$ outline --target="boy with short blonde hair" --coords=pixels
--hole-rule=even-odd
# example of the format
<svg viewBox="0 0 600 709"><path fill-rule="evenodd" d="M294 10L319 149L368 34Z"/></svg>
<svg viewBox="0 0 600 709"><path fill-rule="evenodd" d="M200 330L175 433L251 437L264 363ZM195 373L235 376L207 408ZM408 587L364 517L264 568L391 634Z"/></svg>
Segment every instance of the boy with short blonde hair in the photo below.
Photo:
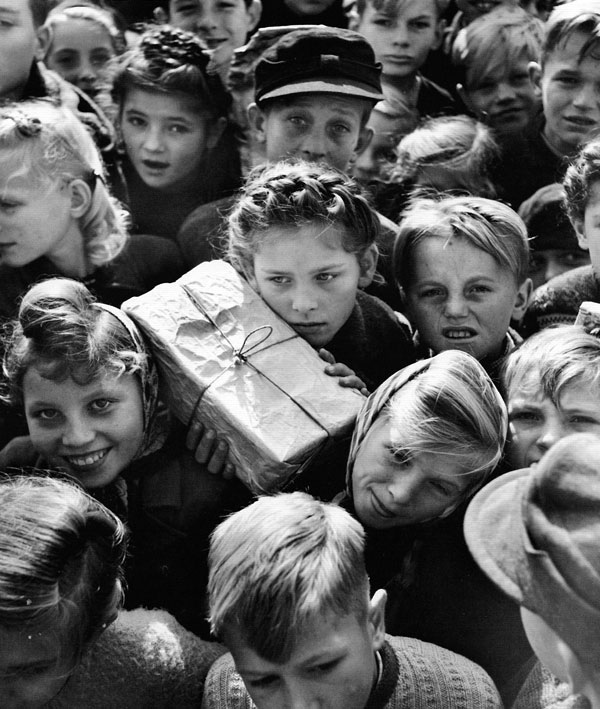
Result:
<svg viewBox="0 0 600 709"><path fill-rule="evenodd" d="M330 709L424 709L432 707L463 709L501 707L501 703L493 683L480 667L454 653L418 640L385 636L384 622L386 594L381 589L369 600L369 585L364 564L365 535L361 525L344 510L300 492L263 498L228 518L213 533L210 550L209 614L212 630L226 642L232 654L213 666L206 681L203 705L206 709L246 707L250 697L258 709L280 709L285 706L318 706Z"/></svg>

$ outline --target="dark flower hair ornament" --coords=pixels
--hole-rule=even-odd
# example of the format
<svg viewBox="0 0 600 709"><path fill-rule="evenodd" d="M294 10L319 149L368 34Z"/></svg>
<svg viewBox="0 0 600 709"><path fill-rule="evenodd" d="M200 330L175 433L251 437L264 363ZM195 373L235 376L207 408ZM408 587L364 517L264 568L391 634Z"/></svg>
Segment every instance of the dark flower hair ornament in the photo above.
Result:
<svg viewBox="0 0 600 709"><path fill-rule="evenodd" d="M190 34L171 27L164 27L152 32L146 33L141 40L140 47L145 58L151 66L151 70L156 73L157 77L170 69L177 69L183 64L191 64L198 67L205 74L210 57L204 50L198 38Z"/></svg>

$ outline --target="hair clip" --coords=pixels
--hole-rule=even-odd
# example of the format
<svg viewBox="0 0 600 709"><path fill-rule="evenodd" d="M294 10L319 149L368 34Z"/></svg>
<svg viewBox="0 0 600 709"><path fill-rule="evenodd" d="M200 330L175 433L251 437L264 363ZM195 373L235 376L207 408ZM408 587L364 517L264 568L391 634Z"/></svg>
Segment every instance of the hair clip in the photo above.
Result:
<svg viewBox="0 0 600 709"><path fill-rule="evenodd" d="M39 118L29 116L24 112L14 108L10 113L3 114L2 118L12 120L15 124L18 131L23 137L33 137L39 135L42 130L42 123Z"/></svg>

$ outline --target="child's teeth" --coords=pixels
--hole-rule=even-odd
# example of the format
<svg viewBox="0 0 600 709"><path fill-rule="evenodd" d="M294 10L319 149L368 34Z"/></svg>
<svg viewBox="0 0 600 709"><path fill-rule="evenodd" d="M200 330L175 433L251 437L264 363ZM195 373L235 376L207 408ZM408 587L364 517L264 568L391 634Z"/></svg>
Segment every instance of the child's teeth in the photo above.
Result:
<svg viewBox="0 0 600 709"><path fill-rule="evenodd" d="M106 454L106 451L102 451L83 457L71 457L71 461L73 464L82 466L87 465L91 465L103 458Z"/></svg>
<svg viewBox="0 0 600 709"><path fill-rule="evenodd" d="M461 338L470 337L471 333L468 331L451 331L453 332L448 332L448 337L453 338Z"/></svg>

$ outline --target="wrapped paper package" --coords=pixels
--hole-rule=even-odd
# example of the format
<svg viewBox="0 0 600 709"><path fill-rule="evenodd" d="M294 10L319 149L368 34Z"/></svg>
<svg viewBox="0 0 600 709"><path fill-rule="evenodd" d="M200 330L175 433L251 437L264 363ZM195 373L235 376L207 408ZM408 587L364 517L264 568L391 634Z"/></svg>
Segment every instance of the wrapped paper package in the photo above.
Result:
<svg viewBox="0 0 600 709"><path fill-rule="evenodd" d="M355 390L341 387L336 378L324 374L325 364L311 346L274 313L229 264L221 260L201 264L173 283L161 284L145 295L127 300L122 307L135 320L147 337L157 361L162 382L162 396L172 411L187 427L196 418L229 442L231 458L242 481L255 492L270 492L281 488L310 462L311 458L329 441L349 434L365 398Z"/></svg>

